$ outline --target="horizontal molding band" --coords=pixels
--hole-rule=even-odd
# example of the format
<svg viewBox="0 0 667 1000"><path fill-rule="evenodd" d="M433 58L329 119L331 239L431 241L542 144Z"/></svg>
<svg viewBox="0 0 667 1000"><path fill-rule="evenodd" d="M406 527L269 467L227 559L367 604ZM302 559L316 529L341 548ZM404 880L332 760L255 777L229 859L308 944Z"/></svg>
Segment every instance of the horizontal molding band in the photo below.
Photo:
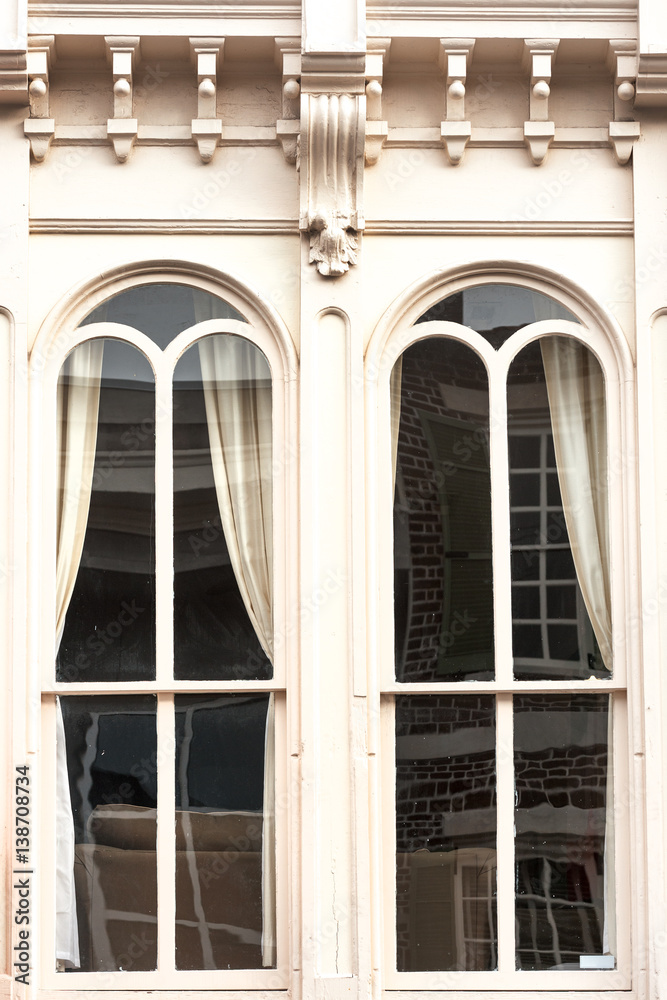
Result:
<svg viewBox="0 0 667 1000"><path fill-rule="evenodd" d="M366 221L365 233L371 235L399 235L408 236L441 235L464 236L521 235L534 236L538 235L587 236L631 236L634 232L634 224L632 219L588 221L487 221L415 220L380 220Z"/></svg>
<svg viewBox="0 0 667 1000"><path fill-rule="evenodd" d="M29 4L28 17L112 17L129 16L134 17L203 18L220 17L226 19L301 19L301 5L297 2L287 3L265 2L254 0L252 4L226 3L222 0L199 0L191 5L180 0L152 3L148 0L126 1L120 3L89 0L67 0L61 3L53 1Z"/></svg>
<svg viewBox="0 0 667 1000"><path fill-rule="evenodd" d="M269 235L299 235L298 219L241 220L155 219L86 219L76 218L58 219L36 218L31 220L30 231L34 234L140 234ZM489 221L461 220L367 220L364 232L369 235L422 236L434 235L455 236L525 235L600 236L633 236L634 228L633 219L596 221Z"/></svg>
<svg viewBox="0 0 667 1000"><path fill-rule="evenodd" d="M299 233L298 220L273 219L259 220L246 220L240 219L224 220L176 219L88 219L74 218L52 219L32 219L29 230L34 234L153 234L172 235L176 234L255 235L294 235Z"/></svg>

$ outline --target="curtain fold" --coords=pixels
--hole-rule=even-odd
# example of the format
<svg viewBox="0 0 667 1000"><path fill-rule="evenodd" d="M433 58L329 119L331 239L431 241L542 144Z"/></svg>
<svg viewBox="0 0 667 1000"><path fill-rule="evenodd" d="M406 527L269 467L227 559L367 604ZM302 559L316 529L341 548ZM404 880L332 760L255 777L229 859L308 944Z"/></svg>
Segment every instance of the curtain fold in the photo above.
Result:
<svg viewBox="0 0 667 1000"><path fill-rule="evenodd" d="M392 462L392 482L395 489L397 470L398 443L399 437L401 409L402 373L402 357L399 357L393 366L390 378L390 415Z"/></svg>
<svg viewBox="0 0 667 1000"><path fill-rule="evenodd" d="M57 391L57 462L56 589L56 650L60 646L67 611L76 581L86 532L94 468L104 341L92 340L79 346L67 358L61 371ZM74 829L68 777L64 726L60 701L56 698L56 959L72 967L80 966L74 877Z"/></svg>
<svg viewBox="0 0 667 1000"><path fill-rule="evenodd" d="M572 338L555 336L540 339L546 380L558 475L569 539L578 580L605 667L612 671L611 574L609 551L607 444L604 378L599 363L584 344Z"/></svg>
<svg viewBox="0 0 667 1000"><path fill-rule="evenodd" d="M272 467L272 405L270 372L266 360L257 347L243 338L230 335L214 335L200 340L199 349L211 456L218 505L224 534L233 570L244 604L257 636L268 658L273 662ZM269 699L265 739L262 863L262 902L263 908L262 961L265 968L275 965L275 708L273 693ZM195 314L198 322L208 318L198 307L195 295Z"/></svg>

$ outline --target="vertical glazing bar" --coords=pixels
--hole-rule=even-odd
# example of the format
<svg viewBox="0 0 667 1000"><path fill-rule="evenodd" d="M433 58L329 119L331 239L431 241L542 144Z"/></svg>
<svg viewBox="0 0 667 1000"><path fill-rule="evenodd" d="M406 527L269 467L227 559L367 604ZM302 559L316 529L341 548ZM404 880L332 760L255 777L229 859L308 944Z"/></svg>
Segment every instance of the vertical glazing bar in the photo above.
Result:
<svg viewBox="0 0 667 1000"><path fill-rule="evenodd" d="M495 659L497 681L503 684L511 683L513 677L510 536L509 511L510 507L506 385L507 363L500 351L497 357L490 359L489 370L490 414L490 453L494 597Z"/></svg>
<svg viewBox="0 0 667 1000"><path fill-rule="evenodd" d="M175 971L174 945L175 941L175 832L174 821L175 799L175 774L173 755L175 743L174 704L173 694L160 693L158 697L157 710L157 746L156 753L158 804L157 843L158 933L158 970L162 975Z"/></svg>
<svg viewBox="0 0 667 1000"><path fill-rule="evenodd" d="M161 687L171 687L173 683L173 520L172 411L172 373L171 362L163 356L158 356L156 367L155 434L155 479L156 501L155 505L156 617L156 678Z"/></svg>
<svg viewBox="0 0 667 1000"><path fill-rule="evenodd" d="M498 694L497 701L497 858L498 967L500 972L511 973L515 968L514 872L514 781L513 752L513 711L512 694Z"/></svg>

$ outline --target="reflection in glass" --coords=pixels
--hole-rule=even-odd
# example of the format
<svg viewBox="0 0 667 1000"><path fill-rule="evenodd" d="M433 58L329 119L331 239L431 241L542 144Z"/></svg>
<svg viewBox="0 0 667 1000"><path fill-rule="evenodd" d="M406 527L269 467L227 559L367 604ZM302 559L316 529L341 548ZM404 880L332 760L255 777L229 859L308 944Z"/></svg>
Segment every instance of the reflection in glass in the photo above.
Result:
<svg viewBox="0 0 667 1000"><path fill-rule="evenodd" d="M124 342L109 339L90 342L104 347L101 376L73 376L78 352L90 351L90 343L79 346L65 362L58 382L61 452L58 458L62 469L66 467L59 510L79 511L69 541L59 536L67 519L60 515L58 549L75 547L75 534L85 532L81 559L72 591L57 659L57 680L69 682L150 680L155 678L155 390L153 370L143 354ZM79 442L87 440L94 453L89 507L80 501L81 486L86 478L86 456ZM68 582L59 580L59 605L63 600L60 591Z"/></svg>
<svg viewBox="0 0 667 1000"><path fill-rule="evenodd" d="M537 321L551 319L563 319L577 323L577 318L555 300L543 294L521 286L506 284L483 284L468 288L453 294L431 307L419 318L418 323L439 320L454 322L467 326L481 334L496 350L515 332L525 326Z"/></svg>
<svg viewBox="0 0 667 1000"><path fill-rule="evenodd" d="M613 818L611 814L611 791L608 786L609 695L536 695L515 696L515 783L517 969L580 969L580 957L613 954L614 926L613 895Z"/></svg>
<svg viewBox="0 0 667 1000"><path fill-rule="evenodd" d="M264 922L262 856L265 754L269 694L210 696L187 695L175 697L176 721L176 964L178 969L262 968L262 935Z"/></svg>
<svg viewBox="0 0 667 1000"><path fill-rule="evenodd" d="M419 681L493 678L494 662L488 395L488 378L483 362L469 347L449 339L431 338L408 347L398 363L401 383L394 524L396 677L400 681Z"/></svg>
<svg viewBox="0 0 667 1000"><path fill-rule="evenodd" d="M156 969L157 951L156 801L157 797L156 758L156 709L154 695L121 697L101 696L68 696L60 698L65 729L70 796L74 823L75 851L76 919L79 925L80 971L149 970Z"/></svg>
<svg viewBox="0 0 667 1000"><path fill-rule="evenodd" d="M208 292L178 283L154 283L132 287L113 296L90 313L80 325L84 326L99 322L113 322L133 327L146 335L163 350L180 332L202 321L217 318L243 321L244 317L224 300Z"/></svg>
<svg viewBox="0 0 667 1000"><path fill-rule="evenodd" d="M510 485L510 523L512 554L512 597L514 672L517 679L609 677L611 662L604 662L597 639L598 628L610 630L610 617L594 628L587 607L608 607L607 566L607 521L606 440L601 433L590 435L591 412L602 426L605 418L603 381L599 364L586 347L569 338L552 337L527 345L510 365L507 387ZM560 398L548 393L543 352L548 348L579 359L591 373L569 378L559 372ZM571 528L579 526L579 566L575 568ZM562 460L558 465L554 437L555 429L560 431ZM586 394L567 389L573 382L585 387ZM584 595L580 580L588 581L588 600ZM570 520L563 497L570 496ZM589 506L592 517L582 523ZM588 385L595 385L595 393L588 392Z"/></svg>
<svg viewBox="0 0 667 1000"><path fill-rule="evenodd" d="M495 703L493 696L401 696L396 699L397 970L402 971L457 970L479 971L497 968Z"/></svg>
<svg viewBox="0 0 667 1000"><path fill-rule="evenodd" d="M178 679L268 679L273 669L257 633L271 634L270 566L271 562L271 385L269 368L263 353L243 338L222 335L206 338L206 349L218 364L215 378L202 379L200 344L187 350L176 367L174 385L174 676ZM255 622L249 617L248 606L257 611Z"/></svg>

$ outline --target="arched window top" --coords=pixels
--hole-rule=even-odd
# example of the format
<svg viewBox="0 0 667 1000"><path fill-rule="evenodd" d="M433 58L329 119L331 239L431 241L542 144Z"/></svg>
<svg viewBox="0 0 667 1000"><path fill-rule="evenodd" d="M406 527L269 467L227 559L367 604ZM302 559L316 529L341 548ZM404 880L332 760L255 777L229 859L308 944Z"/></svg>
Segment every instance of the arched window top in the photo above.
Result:
<svg viewBox="0 0 667 1000"><path fill-rule="evenodd" d="M209 292L186 284L169 282L159 282L131 287L110 297L89 313L79 325L85 326L101 322L112 322L135 328L146 335L162 350L175 339L178 334L204 320L215 319L229 319L244 322L246 318L224 299Z"/></svg>
<svg viewBox="0 0 667 1000"><path fill-rule="evenodd" d="M578 318L554 298L520 285L512 284L489 283L474 285L455 292L433 305L416 320L417 324L437 320L443 320L457 323L475 330L495 348L499 347L516 331L536 321L550 319L560 319L578 323Z"/></svg>

